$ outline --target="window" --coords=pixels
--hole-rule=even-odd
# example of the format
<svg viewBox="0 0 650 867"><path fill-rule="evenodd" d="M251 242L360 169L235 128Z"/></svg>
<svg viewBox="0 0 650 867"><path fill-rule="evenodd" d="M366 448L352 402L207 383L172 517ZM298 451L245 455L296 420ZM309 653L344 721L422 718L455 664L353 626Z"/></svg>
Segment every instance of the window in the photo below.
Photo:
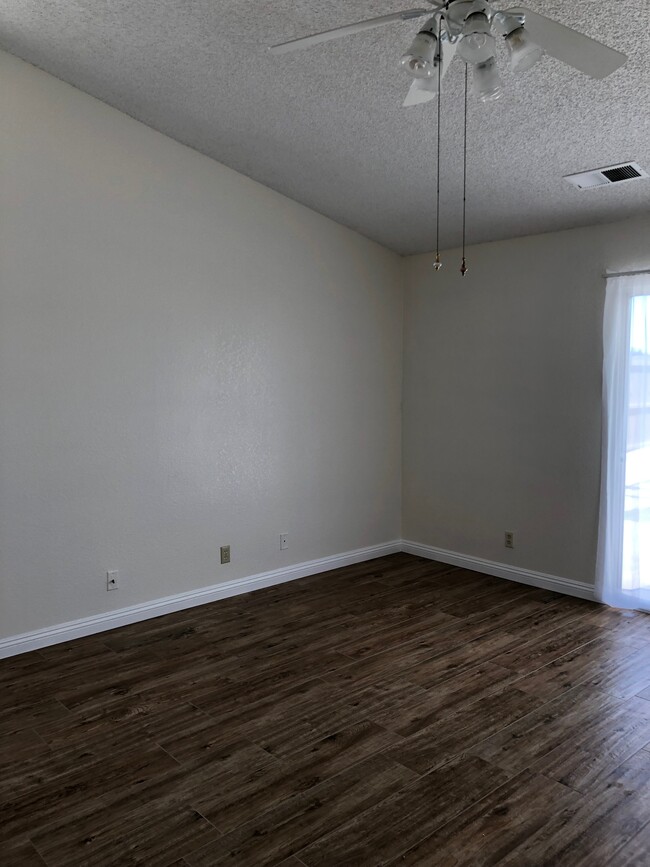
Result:
<svg viewBox="0 0 650 867"><path fill-rule="evenodd" d="M604 322L603 413L603 453L597 589L602 600L612 605L650 610L650 272L608 279Z"/></svg>

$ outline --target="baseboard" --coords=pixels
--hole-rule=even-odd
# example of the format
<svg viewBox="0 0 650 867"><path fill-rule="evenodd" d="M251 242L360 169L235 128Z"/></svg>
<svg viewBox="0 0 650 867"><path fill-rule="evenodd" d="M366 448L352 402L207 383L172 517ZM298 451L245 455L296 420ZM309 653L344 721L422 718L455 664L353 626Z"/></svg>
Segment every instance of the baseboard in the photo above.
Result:
<svg viewBox="0 0 650 867"><path fill-rule="evenodd" d="M581 582L492 561L406 540L396 540L391 542L326 557L162 598L93 616L6 638L0 640L0 659L138 622L293 580L395 553L400 551L518 582L590 600L595 600L594 587Z"/></svg>
<svg viewBox="0 0 650 867"><path fill-rule="evenodd" d="M570 579L526 569L519 567L462 554L431 546L409 541L403 539L402 546L402 551L419 556L483 573L529 585L577 597L594 601L595 595L593 586Z"/></svg>
<svg viewBox="0 0 650 867"><path fill-rule="evenodd" d="M138 622L256 590L395 553L402 551L402 544L400 540L395 541L330 556L174 595L89 617L18 635L8 637L0 640L0 659Z"/></svg>

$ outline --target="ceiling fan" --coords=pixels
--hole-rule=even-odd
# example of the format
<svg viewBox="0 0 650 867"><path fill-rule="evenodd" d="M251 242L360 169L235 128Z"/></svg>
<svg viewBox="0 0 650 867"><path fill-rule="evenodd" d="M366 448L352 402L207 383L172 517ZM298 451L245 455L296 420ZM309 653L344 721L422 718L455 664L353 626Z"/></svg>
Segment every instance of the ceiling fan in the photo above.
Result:
<svg viewBox="0 0 650 867"><path fill-rule="evenodd" d="M624 54L561 24L524 7L497 10L485 0L426 0L433 8L416 8L377 17L271 46L268 50L274 54L282 54L395 22L430 16L415 37L409 49L401 58L400 66L414 78L404 104L408 106L429 101L437 95L439 85L456 53L473 69L473 91L480 101L486 102L498 99L503 93L496 61L496 37L505 39L511 71L518 73L530 69L545 53L593 78L600 79L606 77L625 63L627 58Z"/></svg>

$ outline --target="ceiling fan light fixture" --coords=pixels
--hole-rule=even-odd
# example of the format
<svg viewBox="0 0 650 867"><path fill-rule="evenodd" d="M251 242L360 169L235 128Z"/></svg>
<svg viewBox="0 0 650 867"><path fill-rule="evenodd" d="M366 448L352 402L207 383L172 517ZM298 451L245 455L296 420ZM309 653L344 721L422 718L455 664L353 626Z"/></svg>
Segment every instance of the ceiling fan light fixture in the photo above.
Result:
<svg viewBox="0 0 650 867"><path fill-rule="evenodd" d="M473 91L475 96L482 102L490 102L499 99L503 94L500 77L495 58L491 57L487 61L480 63L474 65L473 82Z"/></svg>
<svg viewBox="0 0 650 867"><path fill-rule="evenodd" d="M433 78L436 68L437 37L432 33L427 31L421 31L415 37L409 49L402 57L400 61L400 66L415 78L422 79Z"/></svg>
<svg viewBox="0 0 650 867"><path fill-rule="evenodd" d="M540 60L543 55L543 49L532 40L523 25L513 30L507 35L505 39L508 51L510 69L515 73L524 72L531 68Z"/></svg>
<svg viewBox="0 0 650 867"><path fill-rule="evenodd" d="M490 23L486 15L482 12L475 12L467 17L463 25L462 34L458 47L458 53L465 61L474 64L485 62L495 54L495 38L491 31Z"/></svg>

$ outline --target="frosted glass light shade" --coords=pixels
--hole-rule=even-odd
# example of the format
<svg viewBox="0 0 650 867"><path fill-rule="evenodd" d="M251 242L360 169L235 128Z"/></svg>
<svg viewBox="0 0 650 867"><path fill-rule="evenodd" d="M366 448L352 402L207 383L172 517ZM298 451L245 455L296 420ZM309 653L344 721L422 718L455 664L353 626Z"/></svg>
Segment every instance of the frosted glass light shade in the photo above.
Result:
<svg viewBox="0 0 650 867"><path fill-rule="evenodd" d="M434 34L427 32L420 32L415 37L409 49L402 57L400 61L400 66L411 75L416 78L432 78L436 69L435 61L437 40Z"/></svg>
<svg viewBox="0 0 650 867"><path fill-rule="evenodd" d="M486 61L475 65L473 79L473 91L476 97L482 102L494 101L500 98L503 94L498 68L493 56Z"/></svg>
<svg viewBox="0 0 650 867"><path fill-rule="evenodd" d="M510 67L514 73L518 73L523 72L529 69L539 61L543 55L543 49L532 41L524 26L520 26L509 33L506 37L506 43L508 51Z"/></svg>
<svg viewBox="0 0 650 867"><path fill-rule="evenodd" d="M466 62L475 64L484 62L495 55L495 39L491 32L490 22L484 13L474 13L466 19L463 26L462 37L458 45L458 53Z"/></svg>

